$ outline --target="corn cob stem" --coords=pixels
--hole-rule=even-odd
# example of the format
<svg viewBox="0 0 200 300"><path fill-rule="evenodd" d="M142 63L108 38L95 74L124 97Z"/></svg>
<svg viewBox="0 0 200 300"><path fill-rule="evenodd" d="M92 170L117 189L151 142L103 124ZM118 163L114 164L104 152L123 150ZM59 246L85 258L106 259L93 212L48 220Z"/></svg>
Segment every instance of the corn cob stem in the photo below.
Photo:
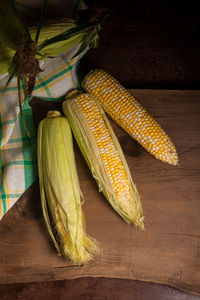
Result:
<svg viewBox="0 0 200 300"><path fill-rule="evenodd" d="M68 98L63 104L63 110L70 124L75 137L82 153L94 177L98 184L99 188L110 203L111 205L127 223L133 223L140 228L143 228L143 216L139 193L133 181L125 158L122 151L119 143L105 114L99 105L89 94L78 93L70 96Z"/></svg>
<svg viewBox="0 0 200 300"><path fill-rule="evenodd" d="M158 159L173 165L178 165L178 156L175 147L166 133L157 122L147 111L140 103L136 101L134 97L113 77L102 69L97 69L88 73L82 83L84 90L91 94L100 104L106 113L133 138L138 142L149 152Z"/></svg>

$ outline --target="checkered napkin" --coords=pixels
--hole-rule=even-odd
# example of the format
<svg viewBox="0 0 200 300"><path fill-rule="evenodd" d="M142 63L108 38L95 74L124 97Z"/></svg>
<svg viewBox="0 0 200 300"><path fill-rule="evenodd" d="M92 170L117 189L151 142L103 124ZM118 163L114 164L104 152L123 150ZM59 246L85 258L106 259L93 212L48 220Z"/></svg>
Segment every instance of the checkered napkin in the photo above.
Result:
<svg viewBox="0 0 200 300"><path fill-rule="evenodd" d="M3 216L13 205L22 194L37 178L36 135L33 124L32 110L29 104L31 98L23 104L23 115L31 137L27 136L19 111L17 86L16 79L12 80L7 88L3 89L8 79L8 74L0 75L0 221ZM47 100L58 101L61 96L62 98L70 89L79 88L77 73L78 62L80 58L71 59L77 50L77 46L55 58L48 59L42 63L41 68L45 70L38 75L34 90L33 95ZM68 17L74 16L78 9L84 8L81 0L50 0L48 8L50 11L55 13L60 18L59 11L63 17L63 13ZM12 0L23 15L36 18L40 15L41 0Z"/></svg>
<svg viewBox="0 0 200 300"><path fill-rule="evenodd" d="M19 113L18 96L16 83L16 79L12 80L7 89L3 89L8 78L8 75L4 75L0 80L0 189L0 220L5 214L28 187L34 182L37 177L36 136L33 125L32 110L27 100L23 105L23 113L26 124L32 137L28 137L24 128L21 116ZM37 79L33 93L34 96L45 98L48 100L57 101L59 97L64 96L70 89L78 88L77 72L78 60L69 60L69 54L63 53L55 58L46 60L41 67L44 71L40 73ZM72 51L70 55L73 55Z"/></svg>

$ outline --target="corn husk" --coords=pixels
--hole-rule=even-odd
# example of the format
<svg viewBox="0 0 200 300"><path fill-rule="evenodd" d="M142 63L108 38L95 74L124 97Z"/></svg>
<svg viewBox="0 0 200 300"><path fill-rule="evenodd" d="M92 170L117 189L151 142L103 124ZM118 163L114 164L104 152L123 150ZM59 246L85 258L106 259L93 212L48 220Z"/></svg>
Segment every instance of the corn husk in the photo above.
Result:
<svg viewBox="0 0 200 300"><path fill-rule="evenodd" d="M22 17L18 12L14 4L9 0L1 0L0 3L0 37L6 45L14 50L17 50L23 41L24 38L30 38L30 34L25 25Z"/></svg>
<svg viewBox="0 0 200 300"><path fill-rule="evenodd" d="M48 57L53 57L81 43L86 33L82 32L66 40L60 41L47 46L40 50L40 55L35 56L40 60L44 60ZM68 19L62 21L62 23L54 23L42 26L39 37L38 44L40 44L46 40L49 39L70 29L76 27L76 25L72 19ZM0 74L6 73L12 61L15 51L0 40L1 44L0 45ZM29 30L32 39L34 40L36 34L37 28L35 27L30 27Z"/></svg>
<svg viewBox="0 0 200 300"><path fill-rule="evenodd" d="M59 254L68 258L76 264L81 265L92 259L94 254L98 252L97 242L87 235L85 231L85 223L82 209L83 197L80 188L73 149L72 138L70 127L66 118L61 116L59 112L49 112L46 118L39 125L37 141L38 153L38 167L41 199L43 215L50 235Z"/></svg>
<svg viewBox="0 0 200 300"><path fill-rule="evenodd" d="M63 110L69 122L77 142L82 153L99 187L99 191L102 191L104 195L111 205L124 220L128 223L132 223L142 229L144 228L143 221L144 218L139 194L135 185L133 182L131 174L127 163L120 145L116 136L110 124L108 119L99 104L96 102L97 107L98 107L105 124L109 130L111 138L115 144L126 172L128 178L129 190L130 191L129 196L125 201L127 203L122 203L118 198L112 184L112 178L110 179L107 174L103 160L99 149L97 144L95 140L91 129L84 115L79 107L76 102L76 97L80 94L75 92L71 94L68 98L63 104Z"/></svg>

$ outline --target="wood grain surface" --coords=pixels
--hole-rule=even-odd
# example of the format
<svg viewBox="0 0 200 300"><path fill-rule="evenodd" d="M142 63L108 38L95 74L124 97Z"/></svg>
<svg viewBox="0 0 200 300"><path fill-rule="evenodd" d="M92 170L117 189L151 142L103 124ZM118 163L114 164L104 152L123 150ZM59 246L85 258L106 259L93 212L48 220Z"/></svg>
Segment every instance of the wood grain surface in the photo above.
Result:
<svg viewBox="0 0 200 300"><path fill-rule="evenodd" d="M79 268L59 257L47 233L41 212L38 182L34 183L23 195L3 218L0 224L0 284L6 284L39 281L70 279L81 277L107 277L148 281L166 284L194 294L200 295L200 185L200 91L133 90L132 92L136 97L151 113L165 129L175 144L179 155L179 166L174 167L155 159L118 127L112 123L124 151L135 182L141 195L145 217L145 231L138 231L132 226L125 223L111 208L99 191L75 143L75 150L82 191L86 199L83 208L87 225L87 232L99 241L102 251L94 260L83 267ZM32 104L36 126L41 118L52 104L35 99Z"/></svg>
<svg viewBox="0 0 200 300"><path fill-rule="evenodd" d="M200 296L189 294L167 285L165 285L147 282L128 279L93 277L83 277L69 280L59 280L39 282L8 284L0 285L0 290L1 300L42 300L46 299L51 300L118 300L190 300L199 300Z"/></svg>

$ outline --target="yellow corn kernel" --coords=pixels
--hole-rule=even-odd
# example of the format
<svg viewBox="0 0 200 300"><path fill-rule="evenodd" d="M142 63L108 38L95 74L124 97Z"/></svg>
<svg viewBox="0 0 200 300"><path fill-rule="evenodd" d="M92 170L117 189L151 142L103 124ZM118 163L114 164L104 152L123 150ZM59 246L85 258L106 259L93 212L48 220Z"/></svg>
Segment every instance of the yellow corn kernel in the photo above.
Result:
<svg viewBox="0 0 200 300"><path fill-rule="evenodd" d="M48 113L47 117L39 123L37 142L38 156L38 167L41 201L43 214L47 227L49 233L59 254L71 259L74 263L80 265L92 259L92 255L98 251L97 243L85 233L85 226L82 208L83 197L80 189L73 149L72 137L70 127L66 118L61 116L59 112L54 111ZM54 224L52 226L51 218Z"/></svg>
<svg viewBox="0 0 200 300"><path fill-rule="evenodd" d="M63 104L63 110L69 122L80 149L91 171L99 186L99 190L103 192L105 196L112 206L121 216L127 223L133 223L143 229L143 214L139 194L134 184L126 161L118 141L106 116L100 106L89 94L81 93L76 93L68 97L68 98Z"/></svg>
<svg viewBox="0 0 200 300"><path fill-rule="evenodd" d="M150 153L157 158L172 165L178 164L178 156L175 147L167 134L156 121L139 102L137 102L133 96L114 78L103 70L98 69L89 72L84 79L82 83L84 90L92 95L100 104L106 113L133 138L139 143Z"/></svg>

